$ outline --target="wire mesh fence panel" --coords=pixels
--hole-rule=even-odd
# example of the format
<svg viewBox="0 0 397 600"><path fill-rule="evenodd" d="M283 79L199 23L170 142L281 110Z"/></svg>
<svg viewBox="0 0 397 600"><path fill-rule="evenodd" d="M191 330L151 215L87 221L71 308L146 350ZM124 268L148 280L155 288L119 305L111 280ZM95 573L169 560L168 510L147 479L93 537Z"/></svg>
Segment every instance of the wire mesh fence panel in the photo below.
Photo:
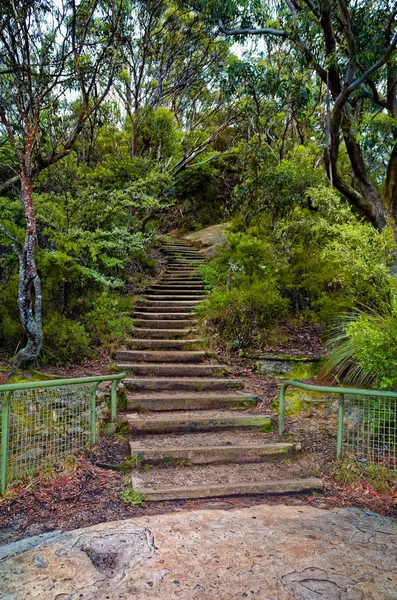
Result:
<svg viewBox="0 0 397 600"><path fill-rule="evenodd" d="M90 403L92 383L19 390L14 391L11 397L10 410L8 452L8 480L12 481L33 474L46 466L55 464L58 460L75 454L84 449L90 441ZM4 392L0 396L0 409L4 399Z"/></svg>
<svg viewBox="0 0 397 600"><path fill-rule="evenodd" d="M397 448L397 398L382 398L374 396L363 396L347 395L345 399L345 406L343 440L344 455L360 460L374 462L394 470L397 468Z"/></svg>

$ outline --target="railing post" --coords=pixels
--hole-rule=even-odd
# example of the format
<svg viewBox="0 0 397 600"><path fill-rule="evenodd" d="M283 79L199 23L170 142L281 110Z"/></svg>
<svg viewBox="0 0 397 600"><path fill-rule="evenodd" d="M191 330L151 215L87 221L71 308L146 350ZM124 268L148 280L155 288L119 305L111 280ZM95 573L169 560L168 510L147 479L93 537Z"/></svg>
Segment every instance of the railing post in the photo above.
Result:
<svg viewBox="0 0 397 600"><path fill-rule="evenodd" d="M96 442L97 433L96 426L96 395L99 382L96 382L92 387L91 393L90 412L91 435L91 441L94 446Z"/></svg>
<svg viewBox="0 0 397 600"><path fill-rule="evenodd" d="M1 443L1 454L0 477L0 493L4 495L7 487L8 473L8 456L9 432L10 410L11 399L12 391L6 391L4 397L2 411Z"/></svg>
<svg viewBox="0 0 397 600"><path fill-rule="evenodd" d="M280 390L279 405L279 433L281 436L284 432L285 410L285 394L288 383L284 383L281 388Z"/></svg>
<svg viewBox="0 0 397 600"><path fill-rule="evenodd" d="M339 394L338 413L338 420L337 443L337 459L341 458L343 451L343 435L344 425L345 403L345 397L343 393Z"/></svg>
<svg viewBox="0 0 397 600"><path fill-rule="evenodd" d="M113 422L116 418L117 414L117 408L116 404L117 396L117 390L118 380L114 380L112 383L111 390L111 401L110 405L111 411L111 419Z"/></svg>

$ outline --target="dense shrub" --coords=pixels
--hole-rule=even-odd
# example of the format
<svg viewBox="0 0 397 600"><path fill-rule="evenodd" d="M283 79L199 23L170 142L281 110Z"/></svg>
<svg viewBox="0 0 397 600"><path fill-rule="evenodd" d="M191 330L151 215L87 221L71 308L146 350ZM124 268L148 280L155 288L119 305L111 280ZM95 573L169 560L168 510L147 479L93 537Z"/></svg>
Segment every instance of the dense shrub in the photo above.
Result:
<svg viewBox="0 0 397 600"><path fill-rule="evenodd" d="M305 321L327 324L339 313L353 311L360 307L381 308L388 305L395 285L389 269L393 261L394 238L391 228L380 233L370 224L358 218L338 195L326 186L310 187L306 192L306 201L292 208L275 225L268 213L259 214L247 229L245 220L238 217L231 223L227 242L216 258L202 268L202 274L212 291L204 308L208 321L216 325L224 341L238 340L242 345L251 345L266 337L266 328L280 318L289 315Z"/></svg>

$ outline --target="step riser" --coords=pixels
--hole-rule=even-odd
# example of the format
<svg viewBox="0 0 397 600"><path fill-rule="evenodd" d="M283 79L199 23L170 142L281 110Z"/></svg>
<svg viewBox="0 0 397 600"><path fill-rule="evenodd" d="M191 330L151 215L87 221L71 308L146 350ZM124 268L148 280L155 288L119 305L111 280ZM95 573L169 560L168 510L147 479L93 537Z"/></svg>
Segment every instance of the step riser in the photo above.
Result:
<svg viewBox="0 0 397 600"><path fill-rule="evenodd" d="M314 478L303 480L293 480L239 483L229 484L209 484L206 486L189 486L185 488L160 488L156 490L143 489L139 490L139 483L136 483L134 477L132 477L132 484L134 488L143 493L145 501L163 501L181 499L193 499L236 496L266 494L278 495L294 493L306 493L314 491L323 491L323 485L321 480Z"/></svg>
<svg viewBox="0 0 397 600"><path fill-rule="evenodd" d="M223 430L227 429L246 430L266 432L271 431L272 425L270 418L268 417L247 416L229 419L220 417L211 419L202 419L198 418L194 420L155 420L151 420L129 418L127 414L127 420L135 432L150 434L175 433L179 433L201 431Z"/></svg>
<svg viewBox="0 0 397 600"><path fill-rule="evenodd" d="M197 365L175 364L171 365L157 364L136 364L132 365L124 362L118 364L119 370L128 372L131 376L164 377L224 377L227 373L226 369L222 366L214 365Z"/></svg>
<svg viewBox="0 0 397 600"><path fill-rule="evenodd" d="M125 378L124 383L128 390L141 392L150 390L155 391L192 391L196 392L211 391L226 391L243 389L243 385L239 382L235 380L220 380L215 378L211 380L199 379L190 380L177 379L161 380L157 380L153 378L143 379L131 379Z"/></svg>
<svg viewBox="0 0 397 600"><path fill-rule="evenodd" d="M171 398L165 400L159 399L140 399L132 397L127 397L127 410L137 410L141 409L161 412L183 410L195 410L220 409L224 408L229 409L243 409L256 406L256 400L243 400L240 398L233 399L223 398L221 394L215 397L183 399Z"/></svg>
<svg viewBox="0 0 397 600"><path fill-rule="evenodd" d="M149 328L162 329L176 329L191 328L199 322L196 320L169 320L163 319L159 320L135 319L134 323L136 327L145 329Z"/></svg>
<svg viewBox="0 0 397 600"><path fill-rule="evenodd" d="M131 457L139 464L150 464L155 465L177 463L180 461L193 465L199 465L225 463L241 464L254 463L261 463L287 457L294 454L295 448L293 444L273 444L258 446L235 447L229 446L219 447L179 448L160 450L140 450L136 448L131 443Z"/></svg>
<svg viewBox="0 0 397 600"><path fill-rule="evenodd" d="M171 340L149 339L130 339L126 341L126 346L132 349L140 349L144 350L148 349L165 350L199 350L205 347L206 343L204 340Z"/></svg>
<svg viewBox="0 0 397 600"><path fill-rule="evenodd" d="M170 330L164 329L165 330L136 328L132 331L133 336L142 339L150 338L161 339L181 339L185 338L192 337L198 332L194 329L183 329L179 330L169 329Z"/></svg>
<svg viewBox="0 0 397 600"><path fill-rule="evenodd" d="M119 362L131 362L135 363L138 362L161 363L200 363L209 358L209 353L202 351L181 352L165 351L161 352L133 351L118 351L116 355L116 360Z"/></svg>

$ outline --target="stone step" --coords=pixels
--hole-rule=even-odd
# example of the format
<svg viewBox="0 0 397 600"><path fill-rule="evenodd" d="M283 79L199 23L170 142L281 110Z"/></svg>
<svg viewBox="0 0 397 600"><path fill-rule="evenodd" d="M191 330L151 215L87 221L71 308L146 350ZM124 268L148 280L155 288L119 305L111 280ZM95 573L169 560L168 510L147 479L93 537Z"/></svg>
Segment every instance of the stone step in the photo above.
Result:
<svg viewBox="0 0 397 600"><path fill-rule="evenodd" d="M150 294L175 295L203 296L206 294L206 289L202 286L193 287L189 285L180 285L176 286L170 285L163 285L149 288L147 293Z"/></svg>
<svg viewBox="0 0 397 600"><path fill-rule="evenodd" d="M197 329L192 328L190 329L164 329L138 328L134 328L132 332L133 337L144 338L172 339L185 338L193 335L197 333Z"/></svg>
<svg viewBox="0 0 397 600"><path fill-rule="evenodd" d="M116 360L120 362L139 362L139 361L151 363L199 363L209 358L210 353L205 351L156 351L134 350L119 350L116 355Z"/></svg>
<svg viewBox="0 0 397 600"><path fill-rule="evenodd" d="M152 321L161 320L171 320L175 321L186 320L194 320L196 316L194 312L172 312L168 313L154 312L139 312L137 311L132 314L133 318L137 319L154 320Z"/></svg>
<svg viewBox="0 0 397 600"><path fill-rule="evenodd" d="M131 338L126 340L126 346L129 348L139 349L178 350L182 349L187 350L194 350L202 348L206 345L206 341L201 339L175 339L171 340L167 339L135 339Z"/></svg>
<svg viewBox="0 0 397 600"><path fill-rule="evenodd" d="M213 391L239 390L244 388L244 384L238 380L232 379L210 378L212 379L190 377L180 378L176 378L172 377L168 378L163 377L153 378L125 378L123 381L127 390L136 391L162 390L173 391L194 391L198 392Z"/></svg>
<svg viewBox="0 0 397 600"><path fill-rule="evenodd" d="M167 252L167 259L169 262L177 260L186 261L205 261L206 257L200 254L193 252L187 252L174 250Z"/></svg>
<svg viewBox="0 0 397 600"><path fill-rule="evenodd" d="M133 324L137 327L144 328L167 329L182 329L188 327L192 327L197 324L198 324L198 320L187 319L179 320L169 320L161 318L157 320L153 320L144 318L146 319L135 319Z"/></svg>
<svg viewBox="0 0 397 600"><path fill-rule="evenodd" d="M205 259L199 258L188 258L190 259L173 257L168 260L167 264L167 268L171 266L173 266L177 265L177 266L181 265L190 267L191 266L195 266L203 263Z"/></svg>
<svg viewBox="0 0 397 600"><path fill-rule="evenodd" d="M241 392L231 393L200 393L184 392L186 393L152 394L127 395L127 410L136 410L143 409L153 411L159 411L200 410L217 409L221 408L238 409L243 409L256 406L257 401L255 397L250 394L245 394Z"/></svg>
<svg viewBox="0 0 397 600"><path fill-rule="evenodd" d="M198 304L202 301L198 300L183 301L177 300L162 301L154 300L142 300L137 302L135 306L140 309L144 307L154 307L159 308L161 307L169 309L175 308L179 310L182 309L190 309Z"/></svg>
<svg viewBox="0 0 397 600"><path fill-rule="evenodd" d="M133 414L126 414L126 419L131 427L136 431L142 433L158 434L176 432L187 432L204 431L222 429L238 429L259 430L263 432L267 432L271 430L272 424L270 417L266 415L246 414L240 415L233 411L221 411L215 416L212 412L209 417L205 415L206 411L200 411L200 413L193 415L189 412L176 417L163 416L160 412L150 416L145 416Z"/></svg>
<svg viewBox="0 0 397 600"><path fill-rule="evenodd" d="M181 499L192 499L237 496L270 494L272 495L299 494L317 491L322 491L324 486L321 480L317 478L310 478L308 479L286 480L277 480L261 482L241 482L233 484L213 484L182 487L165 486L152 489L138 488L134 479L133 484L134 489L141 493L145 502L156 501L163 501Z"/></svg>
<svg viewBox="0 0 397 600"><path fill-rule="evenodd" d="M198 271L196 266L186 267L188 266L180 265L169 265L167 268L166 273L169 274L173 274L194 275L198 275Z"/></svg>
<svg viewBox="0 0 397 600"><path fill-rule="evenodd" d="M135 442L130 442L131 456L134 461L140 464L153 464L153 465L178 463L182 462L189 465L200 465L219 463L225 464L230 463L238 464L257 463L279 458L283 458L295 453L297 445L290 443L252 444L238 445L214 446L195 446L179 448L179 447L161 449L155 448L141 448L138 440ZM194 438L191 440L194 445Z"/></svg>
<svg viewBox="0 0 397 600"><path fill-rule="evenodd" d="M178 319L181 313L182 309L185 314L188 314L195 318L196 314L194 310L195 305L186 307L180 307L179 305L165 306L160 306L160 307L148 305L144 305L140 306L137 306L140 314L144 314L146 318L152 318L148 315L174 315L168 318L173 318Z"/></svg>
<svg viewBox="0 0 397 600"><path fill-rule="evenodd" d="M182 294L179 292L175 294L161 294L149 293L144 296L149 301L165 301L169 300L174 301L191 301L191 300L195 301L204 300L206 296L203 294L198 295L186 293L187 294Z"/></svg>
<svg viewBox="0 0 397 600"><path fill-rule="evenodd" d="M117 365L120 371L125 371L133 375L139 376L170 377L221 377L226 375L228 371L228 366L219 364L198 364L172 363L164 364L154 363L150 364L140 363L123 363Z"/></svg>
<svg viewBox="0 0 397 600"><path fill-rule="evenodd" d="M202 277L201 277L197 275L186 276L177 274L169 274L165 273L158 281L161 283L167 282L188 283L202 283L203 281Z"/></svg>
<svg viewBox="0 0 397 600"><path fill-rule="evenodd" d="M207 289L203 283L187 281L178 282L170 281L167 282L161 281L148 289L170 289L174 290L183 289L187 289L191 290L198 291L202 290L204 293Z"/></svg>
<svg viewBox="0 0 397 600"><path fill-rule="evenodd" d="M191 252L198 254L202 256L202 255L198 250L198 249L192 246L177 244L175 245L167 246L162 248L162 250L164 250L167 252L182 252L193 253Z"/></svg>

